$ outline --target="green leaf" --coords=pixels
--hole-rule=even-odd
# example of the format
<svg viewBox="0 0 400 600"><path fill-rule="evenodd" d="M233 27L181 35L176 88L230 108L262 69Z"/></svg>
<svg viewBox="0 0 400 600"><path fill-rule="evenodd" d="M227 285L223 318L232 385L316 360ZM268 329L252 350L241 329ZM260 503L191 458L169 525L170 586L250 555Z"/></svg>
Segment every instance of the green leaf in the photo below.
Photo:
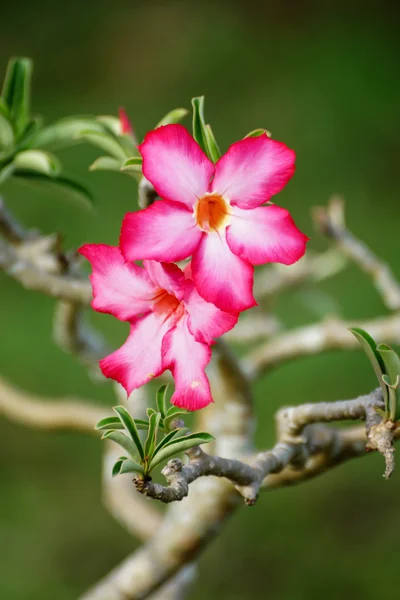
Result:
<svg viewBox="0 0 400 600"><path fill-rule="evenodd" d="M258 137L265 134L270 138L272 136L271 132L265 129L261 128L257 128L249 132L244 138L254 137Z"/></svg>
<svg viewBox="0 0 400 600"><path fill-rule="evenodd" d="M13 128L10 122L4 115L0 113L0 156L6 155L13 149L15 141Z"/></svg>
<svg viewBox="0 0 400 600"><path fill-rule="evenodd" d="M111 416L113 417L106 417L98 421L96 425L95 426L95 430L99 430L99 431L103 430L120 429L124 429L124 425L120 421L119 417L115 416L117 417Z"/></svg>
<svg viewBox="0 0 400 600"><path fill-rule="evenodd" d="M9 119L9 111L7 106L4 101L2 97L0 97L0 114L6 118L8 121Z"/></svg>
<svg viewBox="0 0 400 600"><path fill-rule="evenodd" d="M185 411L185 410L178 407L173 406L168 409L168 410L164 419L163 424L165 428L167 431L171 429L171 424L177 419L181 419L187 415L189 411Z"/></svg>
<svg viewBox="0 0 400 600"><path fill-rule="evenodd" d="M115 171L120 171L123 163L120 159L108 156L102 156L95 160L89 168L90 171L108 170Z"/></svg>
<svg viewBox="0 0 400 600"><path fill-rule="evenodd" d="M27 125L24 130L16 146L16 151L19 152L23 150L28 149L33 141L40 130L42 126L43 121L42 117L34 117Z"/></svg>
<svg viewBox="0 0 400 600"><path fill-rule="evenodd" d="M124 425L118 417L111 416L113 417L107 417L102 419L96 424L95 429L97 430L120 429L124 429ZM149 422L144 420L135 419L135 425L138 430L147 430L149 426Z"/></svg>
<svg viewBox="0 0 400 600"><path fill-rule="evenodd" d="M165 384L160 387L157 391L156 396L156 402L157 408L159 412L162 416L164 418L166 414L166 397L168 389L168 384Z"/></svg>
<svg viewBox="0 0 400 600"><path fill-rule="evenodd" d="M152 408L147 408L146 411L147 416L150 420L150 418L154 413L156 413L156 410Z"/></svg>
<svg viewBox="0 0 400 600"><path fill-rule="evenodd" d="M150 471L162 462L195 446L213 441L215 439L209 433L194 433L187 436L169 441L157 454L150 463L149 470Z"/></svg>
<svg viewBox="0 0 400 600"><path fill-rule="evenodd" d="M116 138L109 133L103 133L98 131L92 130L85 130L78 133L78 138L98 147L107 152L111 155L121 160L125 160L127 156L123 148Z"/></svg>
<svg viewBox="0 0 400 600"><path fill-rule="evenodd" d="M14 171L14 166L13 162L9 162L0 169L0 185L2 184L13 175Z"/></svg>
<svg viewBox="0 0 400 600"><path fill-rule="evenodd" d="M170 124L175 124L180 122L184 117L188 115L189 111L184 108L178 108L170 111L156 124L155 128L156 128Z"/></svg>
<svg viewBox="0 0 400 600"><path fill-rule="evenodd" d="M161 418L160 413L153 413L150 418L149 423L149 428L147 437L145 443L144 452L146 459L151 459L154 449L157 443L157 438L158 430Z"/></svg>
<svg viewBox="0 0 400 600"><path fill-rule="evenodd" d="M204 102L204 96L193 98L191 102L193 109L193 136L195 140L200 146L203 150L203 151L207 153L207 142L205 132Z"/></svg>
<svg viewBox="0 0 400 600"><path fill-rule="evenodd" d="M390 382L389 389L389 411L391 420L395 421L400 418L400 388L399 384L400 376L400 359L397 353L389 346L385 344L378 344L377 349L384 362L386 373ZM385 384L388 380L384 380Z"/></svg>
<svg viewBox="0 0 400 600"><path fill-rule="evenodd" d="M89 208L93 208L93 198L88 190L78 182L64 176L50 176L46 174L27 170L19 169L14 171L14 177L18 178L21 181L39 189L53 188L61 192L66 196L79 201Z"/></svg>
<svg viewBox="0 0 400 600"><path fill-rule="evenodd" d="M58 159L53 155L47 152L40 150L32 149L30 150L25 150L15 155L14 162L15 168L19 170L30 170L28 171L43 173L50 176L57 175L61 170L61 165Z"/></svg>
<svg viewBox="0 0 400 600"><path fill-rule="evenodd" d="M77 144L83 142L79 135L84 131L90 130L105 134L105 127L93 117L87 116L75 116L62 119L44 128L38 132L29 147L41 148L45 148L53 150Z"/></svg>
<svg viewBox="0 0 400 600"><path fill-rule="evenodd" d="M127 457L120 457L115 463L112 469L112 477L113 477L117 476L120 472L122 465L125 460L128 460Z"/></svg>
<svg viewBox="0 0 400 600"><path fill-rule="evenodd" d="M175 429L171 431L166 435L164 437L158 444L155 448L153 453L153 457L166 445L173 439L176 438L181 437L186 435L189 430L187 430L189 429L185 427L181 429Z"/></svg>
<svg viewBox="0 0 400 600"><path fill-rule="evenodd" d="M133 459L137 459L136 445L133 440L124 433L119 431L111 430L113 431L107 431L103 434L102 439L110 439L124 448Z"/></svg>
<svg viewBox="0 0 400 600"><path fill-rule="evenodd" d="M112 408L117 414L121 421L123 423L137 447L140 457L143 460L145 456L143 446L139 436L137 428L134 420L130 414L125 407L121 406L117 406Z"/></svg>
<svg viewBox="0 0 400 600"><path fill-rule="evenodd" d="M121 126L120 119L113 115L100 115L96 117L97 121L103 125L106 130L107 130L115 136L121 135Z"/></svg>
<svg viewBox="0 0 400 600"><path fill-rule="evenodd" d="M133 459L128 459L123 462L123 463L120 469L119 474L132 473L137 474L144 475L144 470L142 466L138 463L132 460Z"/></svg>
<svg viewBox="0 0 400 600"><path fill-rule="evenodd" d="M205 127L205 133L207 148L208 153L212 161L215 163L220 159L221 155L220 150L213 133L211 126L208 123Z"/></svg>
<svg viewBox="0 0 400 600"><path fill-rule="evenodd" d="M131 157L124 161L124 162L121 167L121 171L133 171L137 173L141 173L142 171L142 167L143 159L140 157Z"/></svg>
<svg viewBox="0 0 400 600"><path fill-rule="evenodd" d="M8 108L10 119L13 125L17 139L24 130L29 120L30 108L30 94L32 67L32 60L25 58L14 58L9 61L2 91L2 97L4 102Z"/></svg>
<svg viewBox="0 0 400 600"><path fill-rule="evenodd" d="M384 401L386 409L388 410L388 400L389 400L387 387L382 380L382 375L386 373L385 364L381 355L377 348L375 340L364 330L360 328L351 328L349 330L356 338L361 345L370 361L381 387Z"/></svg>

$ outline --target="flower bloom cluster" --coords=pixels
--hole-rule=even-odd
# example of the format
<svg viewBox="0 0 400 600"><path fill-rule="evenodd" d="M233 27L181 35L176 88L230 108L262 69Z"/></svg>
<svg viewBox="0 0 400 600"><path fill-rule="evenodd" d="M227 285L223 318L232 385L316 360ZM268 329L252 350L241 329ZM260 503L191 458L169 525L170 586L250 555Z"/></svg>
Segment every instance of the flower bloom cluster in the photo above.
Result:
<svg viewBox="0 0 400 600"><path fill-rule="evenodd" d="M216 164L212 163L182 125L167 125L150 132L139 147L143 160L143 173L152 184L160 198L146 209L125 215L122 227L119 248L102 245L84 245L80 251L92 264L93 308L130 323L130 336L121 348L99 362L104 375L120 382L128 393L169 369L175 378L175 391L171 401L176 405L192 410L204 407L212 401L209 383L204 370L210 359L213 340L235 326L240 312L257 305L252 292L254 265L275 262L291 265L303 256L308 238L299 231L288 211L275 205L266 203L286 185L295 171L295 153L283 144L264 135L246 138L232 145ZM191 261L183 271L174 263L190 257ZM142 268L133 261L143 261Z"/></svg>

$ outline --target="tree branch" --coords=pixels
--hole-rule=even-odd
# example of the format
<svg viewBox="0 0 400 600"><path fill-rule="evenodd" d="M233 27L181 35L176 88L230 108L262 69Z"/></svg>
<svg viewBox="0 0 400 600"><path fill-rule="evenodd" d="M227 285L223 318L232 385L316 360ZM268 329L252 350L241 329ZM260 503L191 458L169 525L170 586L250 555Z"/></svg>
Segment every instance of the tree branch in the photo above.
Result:
<svg viewBox="0 0 400 600"><path fill-rule="evenodd" d="M393 272L387 264L374 254L372 250L365 244L354 236L345 226L344 211L344 201L340 197L334 196L330 201L327 207L317 207L314 211L314 219L321 232L333 241L343 254L349 258L370 276L384 303L389 310L396 310L400 309L400 285Z"/></svg>
<svg viewBox="0 0 400 600"><path fill-rule="evenodd" d="M13 422L34 428L50 430L74 430L86 433L95 434L95 424L104 416L105 408L81 399L68 397L56 399L51 398L44 400L38 396L19 389L8 383L0 376L0 413Z"/></svg>

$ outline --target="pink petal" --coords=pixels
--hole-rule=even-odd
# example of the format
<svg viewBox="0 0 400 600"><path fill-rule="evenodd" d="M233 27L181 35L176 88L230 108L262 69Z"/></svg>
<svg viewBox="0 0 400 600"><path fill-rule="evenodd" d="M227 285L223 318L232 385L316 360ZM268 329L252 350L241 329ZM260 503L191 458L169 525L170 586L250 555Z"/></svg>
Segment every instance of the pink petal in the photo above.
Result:
<svg viewBox="0 0 400 600"><path fill-rule="evenodd" d="M127 213L124 218L121 231L120 242L121 251L128 260L138 260L149 259L168 262L173 262L185 259L192 254L201 239L202 233L195 223L192 213L184 206L176 202L169 202L160 200L143 210L133 213Z"/></svg>
<svg viewBox="0 0 400 600"><path fill-rule="evenodd" d="M190 410L198 410L213 402L208 379L204 371L211 358L211 348L207 345L196 341L189 331L187 325L187 318L182 318L177 325L165 335L162 346L164 368L170 369L175 380L175 391L170 401L175 405Z"/></svg>
<svg viewBox="0 0 400 600"><path fill-rule="evenodd" d="M230 312L240 312L256 305L252 292L254 270L250 263L233 254L227 243L225 231L207 233L193 255L192 262L192 275L199 294L206 300L214 304L222 310Z"/></svg>
<svg viewBox="0 0 400 600"><path fill-rule="evenodd" d="M242 208L253 208L266 202L274 195L281 191L293 175L295 170L295 153L284 144L269 138L265 135L241 140L230 146L226 154L222 156L216 165L216 173L212 185L213 191L227 197L232 204L236 204Z"/></svg>
<svg viewBox="0 0 400 600"><path fill-rule="evenodd" d="M289 212L285 209L275 205L259 207L251 210L244 210L236 206L231 209L232 214L230 224L227 230L227 242L232 251L241 258L246 260L253 264L258 265L270 262L276 262L288 265L292 264L298 260L305 254L306 244L309 238L297 228Z"/></svg>
<svg viewBox="0 0 400 600"><path fill-rule="evenodd" d="M208 191L210 180L214 172L214 166L185 128L177 123L160 127L148 133L139 148L143 158L143 172L145 176L153 185L158 195L167 200L179 202L184 204L191 208L198 198Z"/></svg>
<svg viewBox="0 0 400 600"><path fill-rule="evenodd" d="M119 382L129 394L135 389L161 374L167 368L163 365L161 349L163 338L172 325L169 320L164 321L151 312L142 317L136 319L132 322L129 337L122 347L100 361L100 367L104 375Z"/></svg>
<svg viewBox="0 0 400 600"><path fill-rule="evenodd" d="M185 307L189 315L188 322L188 328L197 341L208 344L212 343L214 339L222 335L233 328L237 323L239 314L235 313L224 312L200 296L193 282L187 281L187 287L184 299Z"/></svg>
<svg viewBox="0 0 400 600"><path fill-rule="evenodd" d="M157 288L165 290L180 300L183 298L185 286L185 277L183 272L177 265L173 264L162 263L150 260L144 260L143 262L145 270L146 270L151 280Z"/></svg>
<svg viewBox="0 0 400 600"><path fill-rule="evenodd" d="M126 262L118 248L102 244L86 244L79 249L80 254L87 258L91 264L93 271L90 277L92 285L94 298L92 302L93 309L100 312L111 314L121 320L128 320L139 314L149 311L151 307L151 298L156 288L144 269L135 264Z"/></svg>

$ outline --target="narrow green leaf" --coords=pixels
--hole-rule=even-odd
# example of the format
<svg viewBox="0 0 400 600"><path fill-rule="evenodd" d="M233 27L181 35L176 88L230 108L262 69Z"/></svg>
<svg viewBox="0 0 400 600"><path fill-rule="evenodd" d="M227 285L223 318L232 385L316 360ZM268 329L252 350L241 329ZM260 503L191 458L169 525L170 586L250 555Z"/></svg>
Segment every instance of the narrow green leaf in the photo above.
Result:
<svg viewBox="0 0 400 600"><path fill-rule="evenodd" d="M15 141L13 128L10 122L4 115L0 113L0 156L5 155L13 149Z"/></svg>
<svg viewBox="0 0 400 600"><path fill-rule="evenodd" d="M40 130L34 137L29 147L42 148L46 148L52 150L58 149L74 145L83 141L80 137L81 132L88 130L95 131L101 133L105 133L105 127L93 117L87 116L72 116L60 120Z"/></svg>
<svg viewBox="0 0 400 600"><path fill-rule="evenodd" d="M107 417L102 419L96 424L95 428L96 430L119 429L124 429L124 426L119 418L120 417ZM149 426L149 422L145 420L135 419L135 425L138 430L147 430Z"/></svg>
<svg viewBox="0 0 400 600"><path fill-rule="evenodd" d="M103 133L98 131L92 130L85 130L78 134L78 138L98 147L107 152L111 155L119 159L124 160L127 156L123 148L116 138L109 133Z"/></svg>
<svg viewBox="0 0 400 600"><path fill-rule="evenodd" d="M130 414L125 407L121 406L117 406L112 408L117 414L121 421L123 423L137 447L140 457L143 461L145 455L142 443L140 439L136 425L134 420Z"/></svg>
<svg viewBox="0 0 400 600"><path fill-rule="evenodd" d="M121 167L121 171L133 171L136 173L142 173L142 167L143 159L140 157L131 157L124 161L124 162Z"/></svg>
<svg viewBox="0 0 400 600"><path fill-rule="evenodd" d="M205 135L208 153L212 161L215 163L220 159L221 153L212 130L211 125L207 124L204 131Z"/></svg>
<svg viewBox="0 0 400 600"><path fill-rule="evenodd" d="M0 97L0 114L6 118L8 121L9 119L9 111L7 106L4 101L2 97Z"/></svg>
<svg viewBox="0 0 400 600"><path fill-rule="evenodd" d="M145 443L145 456L149 461L151 458L155 447L157 443L157 436L161 417L160 413L155 413L150 417L148 434Z"/></svg>
<svg viewBox="0 0 400 600"><path fill-rule="evenodd" d="M157 408L159 412L162 416L164 418L166 414L166 397L168 389L168 384L165 384L160 387L157 391L156 396L156 402Z"/></svg>
<svg viewBox="0 0 400 600"><path fill-rule="evenodd" d="M156 413L156 410L152 408L147 408L146 411L147 416L150 420L150 418L154 413Z"/></svg>
<svg viewBox="0 0 400 600"><path fill-rule="evenodd" d="M193 129L193 136L195 140L200 146L203 150L203 151L207 153L207 142L205 134L205 129L204 104L204 96L193 98L191 102L193 109L193 121L192 125Z"/></svg>
<svg viewBox="0 0 400 600"><path fill-rule="evenodd" d="M32 67L32 60L25 58L14 58L9 61L2 91L2 97L4 102L8 108L10 119L13 125L17 139L24 130L29 120L30 108L30 94Z"/></svg>
<svg viewBox="0 0 400 600"><path fill-rule="evenodd" d="M36 172L29 170L19 169L14 171L14 177L18 178L20 181L40 189L53 188L61 192L68 197L79 201L89 208L93 208L93 198L88 190L78 182L64 176L50 176L43 173Z"/></svg>
<svg viewBox="0 0 400 600"><path fill-rule="evenodd" d="M137 474L144 475L144 470L142 466L138 463L132 460L132 459L129 459L125 460L120 468L119 474L132 473Z"/></svg>
<svg viewBox="0 0 400 600"><path fill-rule="evenodd" d="M194 433L187 436L169 441L158 453L156 457L154 457L149 466L149 471L150 471L162 462L195 446L210 442L215 439L209 433Z"/></svg>
<svg viewBox="0 0 400 600"><path fill-rule="evenodd" d="M272 136L271 132L265 129L261 128L257 128L249 132L244 138L254 137L258 137L265 134L270 138Z"/></svg>
<svg viewBox="0 0 400 600"><path fill-rule="evenodd" d="M163 421L164 427L167 431L171 430L173 422L177 420L182 420L182 416L183 417L188 414L185 412L177 412L172 415L166 416Z"/></svg>
<svg viewBox="0 0 400 600"><path fill-rule="evenodd" d="M113 477L117 476L120 472L122 465L125 460L129 460L125 457L122 457L118 459L113 466L112 471L112 477Z"/></svg>
<svg viewBox="0 0 400 600"><path fill-rule="evenodd" d="M34 172L42 173L50 176L57 175L61 170L61 165L58 159L53 155L47 152L40 150L33 149L20 152L15 156L14 161L15 168L19 170L28 170Z"/></svg>
<svg viewBox="0 0 400 600"><path fill-rule="evenodd" d="M155 128L166 125L179 123L184 117L188 115L189 111L184 108L178 108L170 111L156 124Z"/></svg>
<svg viewBox="0 0 400 600"><path fill-rule="evenodd" d="M133 440L124 433L119 431L111 430L113 431L107 431L103 434L102 439L110 439L119 445L126 450L131 457L136 460L137 458L137 449L136 445Z"/></svg>
<svg viewBox="0 0 400 600"><path fill-rule="evenodd" d="M176 438L181 437L186 435L189 430L189 429L185 427L181 429L175 429L171 431L166 435L164 437L158 444L155 448L153 453L153 457L166 445L173 439Z"/></svg>
<svg viewBox="0 0 400 600"><path fill-rule="evenodd" d="M389 394L389 408L391 416L391 420L395 421L400 418L400 388L399 384L400 374L400 359L397 353L389 346L385 344L378 344L377 349L384 362L386 373L390 381Z"/></svg>
<svg viewBox="0 0 400 600"><path fill-rule="evenodd" d="M113 115L100 115L96 117L96 120L104 126L104 128L115 136L121 135L121 126L120 119Z"/></svg>
<svg viewBox="0 0 400 600"><path fill-rule="evenodd" d="M177 414L180 415L190 414L188 413L190 412L180 407L178 407L173 405L171 406L170 406L166 413L166 416L169 416Z"/></svg>
<svg viewBox="0 0 400 600"><path fill-rule="evenodd" d="M14 169L15 168L13 162L9 162L11 163L8 163L0 169L0 185L2 184L13 175Z"/></svg>
<svg viewBox="0 0 400 600"><path fill-rule="evenodd" d="M40 130L42 126L43 121L42 117L36 116L28 123L20 137L19 141L16 145L16 151L19 152L26 149L30 148L33 141Z"/></svg>
<svg viewBox="0 0 400 600"><path fill-rule="evenodd" d="M120 171L123 164L122 160L120 159L108 156L102 156L95 160L89 168L90 171L108 170L115 171Z"/></svg>
<svg viewBox="0 0 400 600"><path fill-rule="evenodd" d="M124 425L120 421L119 417L115 416L116 417L112 416L110 417L106 417L98 421L96 425L95 426L95 430L99 430L99 431L103 430L120 429L124 429Z"/></svg>
<svg viewBox="0 0 400 600"><path fill-rule="evenodd" d="M370 361L381 387L384 401L386 409L388 409L388 400L389 400L387 387L382 380L382 376L386 371L384 362L381 355L377 349L376 341L364 330L360 328L351 328L349 330L356 338L362 347Z"/></svg>

